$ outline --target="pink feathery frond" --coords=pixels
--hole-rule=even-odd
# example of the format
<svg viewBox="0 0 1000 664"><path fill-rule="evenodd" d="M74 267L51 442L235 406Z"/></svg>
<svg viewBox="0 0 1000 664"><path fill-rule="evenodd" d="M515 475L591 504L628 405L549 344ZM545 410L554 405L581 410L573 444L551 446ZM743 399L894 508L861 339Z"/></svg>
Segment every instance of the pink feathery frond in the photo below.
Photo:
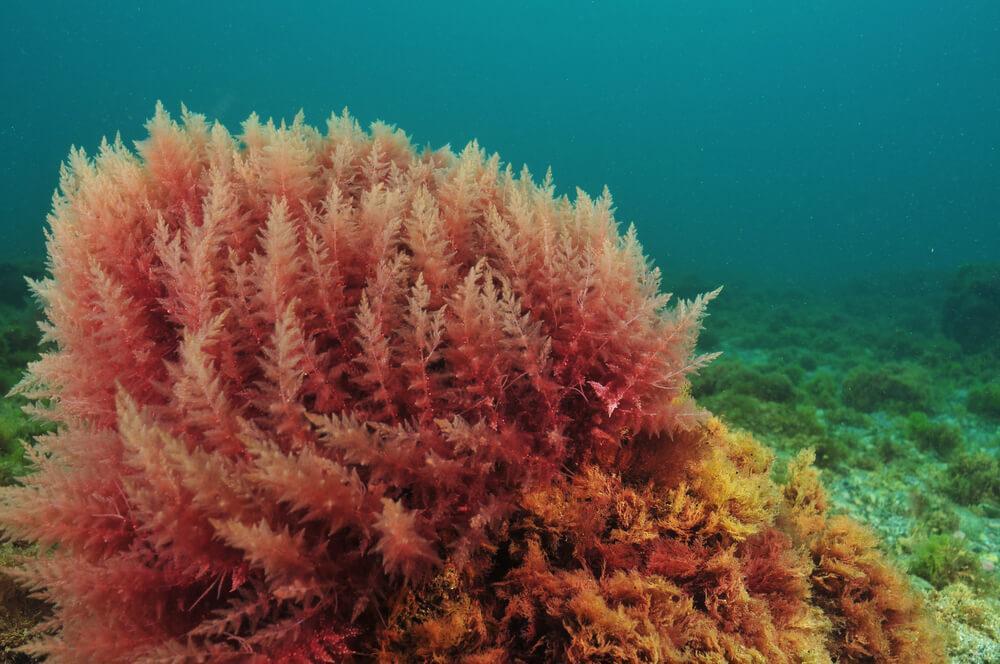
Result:
<svg viewBox="0 0 1000 664"><path fill-rule="evenodd" d="M420 533L418 517L414 512L406 510L399 502L384 498L381 515L373 526L379 534L379 541L373 549L381 555L387 572L394 574L400 574L405 578L419 578L428 570L440 564L440 559L428 540Z"/></svg>
<svg viewBox="0 0 1000 664"><path fill-rule="evenodd" d="M450 149L417 151L402 131L378 122L367 132L346 113L331 116L323 134L298 116L289 124L250 116L237 135L185 109L176 121L159 104L135 153L118 138L103 143L95 157L74 149L61 170L47 235L49 275L32 286L45 311L44 349L17 390L60 427L37 442L36 473L1 493L0 520L6 533L53 549L20 574L55 604L51 633L31 650L64 662L203 661L338 661L378 652L388 617L404 615L400 602L440 574L481 579L529 493L593 463L617 473L610 460L638 434L678 433L703 416L687 395L687 376L713 357L694 355L696 336L712 293L670 307L632 229L620 234L610 195L557 197L550 172L540 183L472 143L455 155Z"/></svg>
<svg viewBox="0 0 1000 664"><path fill-rule="evenodd" d="M424 280L423 275L419 274L410 294L403 327L400 333L404 356L399 365L407 374L407 388L412 395L412 407L421 425L427 425L434 417L435 399L439 397L445 377L435 371L432 365L440 358L439 348L443 340L444 326L444 304L437 310L430 311L431 292Z"/></svg>

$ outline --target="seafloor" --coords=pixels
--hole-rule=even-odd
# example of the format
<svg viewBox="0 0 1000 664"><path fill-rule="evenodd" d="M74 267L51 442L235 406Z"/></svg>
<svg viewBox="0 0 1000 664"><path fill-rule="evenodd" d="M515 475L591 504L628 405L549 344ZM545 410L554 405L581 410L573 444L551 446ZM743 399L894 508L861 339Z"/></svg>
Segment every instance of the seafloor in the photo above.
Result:
<svg viewBox="0 0 1000 664"><path fill-rule="evenodd" d="M907 572L948 639L947 650L953 662L1000 662L1000 578L997 567L1000 538L1000 266L971 266L948 274L913 274L854 281L823 289L732 285L714 304L701 341L707 349L722 350L723 356L693 380L696 399L736 427L746 428L775 450L780 460L805 447L813 447L835 510L847 513L878 532L887 553Z"/></svg>
<svg viewBox="0 0 1000 664"><path fill-rule="evenodd" d="M729 284L712 308L700 345L706 350L722 350L724 355L695 379L693 389L698 401L734 426L750 430L785 459L804 447L814 448L835 508L869 524L881 537L886 551L910 576L946 635L948 652L954 662L1000 661L1000 578L997 571L1000 516L1000 320L990 319L1000 306L998 268L989 266L944 274L910 275L848 283L823 289ZM6 394L37 350L36 312L27 298L19 275L41 270L33 264L0 264L0 390ZM0 571L0 663L30 661L12 652L46 611L45 605L29 599ZM0 400L0 483L9 484L30 470L21 443L45 428L22 415L17 398ZM0 548L0 569L14 565L18 556L32 554L9 542ZM685 295L717 285L688 279L681 290Z"/></svg>

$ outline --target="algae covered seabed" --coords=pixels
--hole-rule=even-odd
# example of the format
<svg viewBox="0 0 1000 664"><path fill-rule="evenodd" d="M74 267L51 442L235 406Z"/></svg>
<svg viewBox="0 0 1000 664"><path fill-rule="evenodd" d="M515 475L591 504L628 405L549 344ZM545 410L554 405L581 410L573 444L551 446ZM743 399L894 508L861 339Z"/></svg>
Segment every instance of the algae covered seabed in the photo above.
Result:
<svg viewBox="0 0 1000 664"><path fill-rule="evenodd" d="M996 569L1000 539L1000 381L1000 347L996 317L1000 309L1000 273L996 266L974 266L943 274L913 274L854 281L824 288L764 288L735 284L715 303L700 343L724 354L693 381L695 398L732 425L750 430L775 451L780 461L806 447L814 448L835 511L845 512L876 531L886 551L920 591L948 641L948 653L955 662L1000 661L1000 582Z"/></svg>
<svg viewBox="0 0 1000 664"><path fill-rule="evenodd" d="M692 388L698 401L735 427L748 429L777 452L779 474L786 460L805 447L815 449L834 508L867 524L881 537L885 551L909 574L942 629L951 658L958 662L1000 661L1000 579L996 569L1000 536L1000 344L996 339L997 268L987 266L944 273L911 274L812 288L731 283L714 304L699 346L724 354L695 379ZM40 274L37 264L0 265L0 387L6 395L38 348L37 314L22 285L21 274ZM31 661L11 652L46 613L46 606L30 599L5 575L0 576L0 663ZM22 414L20 397L5 397L0 404L0 481L7 485L31 470L22 445L45 428ZM31 551L6 542L0 550L0 566L7 569ZM690 277L668 285L688 295L717 285Z"/></svg>

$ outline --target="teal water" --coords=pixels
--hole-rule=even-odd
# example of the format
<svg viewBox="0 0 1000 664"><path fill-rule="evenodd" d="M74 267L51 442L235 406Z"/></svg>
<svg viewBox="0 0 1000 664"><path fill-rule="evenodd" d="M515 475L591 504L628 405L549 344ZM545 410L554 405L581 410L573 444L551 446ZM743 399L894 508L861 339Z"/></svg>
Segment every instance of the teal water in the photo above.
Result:
<svg viewBox="0 0 1000 664"><path fill-rule="evenodd" d="M0 258L41 254L43 221L62 159L72 143L94 150L104 134L137 140L157 98L176 112L181 103L235 127L251 112L289 119L301 106L314 124L347 105L364 123L380 118L403 127L420 144L461 146L472 137L514 164L526 163L539 175L550 165L562 190L612 188L622 221L636 221L646 250L671 274L693 271L719 281L736 274L797 281L940 268L1000 257L1000 4L992 0L941 3L918 0L795 2L496 2L492 3L314 2L272 8L225 2L15 2L0 6L0 253Z"/></svg>

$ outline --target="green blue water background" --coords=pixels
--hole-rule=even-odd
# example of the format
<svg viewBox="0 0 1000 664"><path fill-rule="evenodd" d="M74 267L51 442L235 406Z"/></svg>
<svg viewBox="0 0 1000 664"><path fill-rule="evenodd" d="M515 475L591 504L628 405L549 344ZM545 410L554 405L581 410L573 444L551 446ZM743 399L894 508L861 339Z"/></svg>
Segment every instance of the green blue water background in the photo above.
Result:
<svg viewBox="0 0 1000 664"><path fill-rule="evenodd" d="M462 146L472 138L517 166L525 163L540 177L551 164L561 191L612 189L620 220L636 222L643 244L668 276L693 271L719 283L736 276L802 283L916 270L940 270L1000 256L1000 7L994 0L954 2L908 1L468 2L28 2L17 0L0 4L0 259L41 255L43 223L62 161L72 143L94 151L103 135L138 140L158 98L174 112L182 103L233 128L250 113L289 119L301 108L315 125L345 106L365 124L379 118L404 128L418 144Z"/></svg>

